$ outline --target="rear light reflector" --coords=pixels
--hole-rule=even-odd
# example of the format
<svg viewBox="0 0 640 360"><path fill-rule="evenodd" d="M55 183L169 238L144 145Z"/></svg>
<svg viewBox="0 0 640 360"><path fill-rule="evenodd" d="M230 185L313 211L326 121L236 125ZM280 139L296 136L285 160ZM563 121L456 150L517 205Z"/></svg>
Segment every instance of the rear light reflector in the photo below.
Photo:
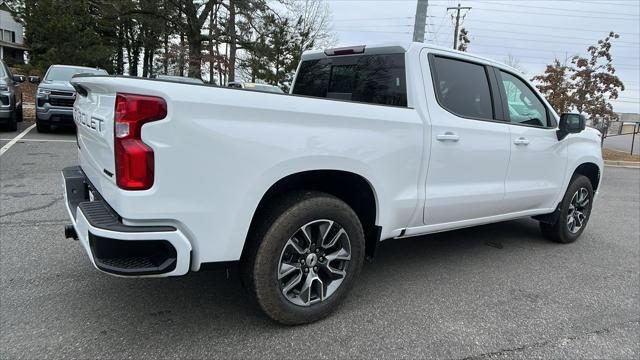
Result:
<svg viewBox="0 0 640 360"><path fill-rule="evenodd" d="M152 187L154 180L154 151L141 140L141 129L144 123L160 120L166 117L167 109L165 100L159 97L130 94L116 94L114 130L115 165L116 171L116 182L119 187L126 190L145 190Z"/></svg>

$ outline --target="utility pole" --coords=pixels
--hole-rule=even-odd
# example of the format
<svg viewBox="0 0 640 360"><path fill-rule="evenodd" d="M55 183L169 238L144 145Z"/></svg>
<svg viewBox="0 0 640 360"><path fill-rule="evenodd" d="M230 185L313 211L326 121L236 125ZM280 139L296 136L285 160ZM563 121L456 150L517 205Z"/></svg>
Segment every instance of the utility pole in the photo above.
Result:
<svg viewBox="0 0 640 360"><path fill-rule="evenodd" d="M456 10L455 30L454 31L454 41L453 50L457 49L458 36L459 28L460 14L460 10L469 10L472 8L470 7L461 7L459 3L457 7L449 7L448 6L447 11L452 10Z"/></svg>
<svg viewBox="0 0 640 360"><path fill-rule="evenodd" d="M427 13L428 4L428 0L417 0L417 4L415 18L413 38L413 42L424 42Z"/></svg>

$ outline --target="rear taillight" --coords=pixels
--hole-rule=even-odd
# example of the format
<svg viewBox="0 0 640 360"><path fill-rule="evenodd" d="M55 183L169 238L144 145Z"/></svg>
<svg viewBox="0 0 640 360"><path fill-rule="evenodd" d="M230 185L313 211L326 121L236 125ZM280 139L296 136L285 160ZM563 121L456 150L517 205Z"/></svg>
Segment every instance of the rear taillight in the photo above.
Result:
<svg viewBox="0 0 640 360"><path fill-rule="evenodd" d="M152 187L154 180L154 151L141 140L141 129L144 123L164 119L168 113L165 100L158 97L129 94L117 94L116 99L115 111L114 134L116 181L119 187L126 190L145 190Z"/></svg>

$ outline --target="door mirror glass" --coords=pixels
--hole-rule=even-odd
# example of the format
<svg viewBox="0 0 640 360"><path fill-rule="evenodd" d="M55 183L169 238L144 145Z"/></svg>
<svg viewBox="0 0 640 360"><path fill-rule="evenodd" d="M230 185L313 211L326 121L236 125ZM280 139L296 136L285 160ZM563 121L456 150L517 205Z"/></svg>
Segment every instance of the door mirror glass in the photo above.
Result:
<svg viewBox="0 0 640 360"><path fill-rule="evenodd" d="M584 130L586 126L586 121L585 116L577 113L563 113L560 118L558 134L558 139L561 140L569 134L574 133L578 133Z"/></svg>
<svg viewBox="0 0 640 360"><path fill-rule="evenodd" d="M40 77L38 76L29 76L29 78L28 78L30 83L39 83L40 81Z"/></svg>
<svg viewBox="0 0 640 360"><path fill-rule="evenodd" d="M22 83L25 81L25 76L23 75L14 75L13 77L13 81L15 82Z"/></svg>

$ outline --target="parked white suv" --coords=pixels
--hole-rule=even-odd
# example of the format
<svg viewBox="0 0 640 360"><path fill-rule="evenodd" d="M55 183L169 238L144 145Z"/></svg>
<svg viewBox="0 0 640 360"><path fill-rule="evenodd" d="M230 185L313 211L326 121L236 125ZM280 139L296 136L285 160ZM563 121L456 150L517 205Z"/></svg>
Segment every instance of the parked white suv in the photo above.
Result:
<svg viewBox="0 0 640 360"><path fill-rule="evenodd" d="M79 95L74 106L74 118L78 128L79 166L63 170L67 204L73 225L66 227L67 236L78 238L96 269L122 276L176 276L213 267L239 264L245 287L268 316L285 324L305 323L325 317L344 299L360 271L366 254L372 257L379 242L530 216L539 220L544 235L563 244L576 240L586 227L603 170L599 131L585 128L584 118L574 113L557 116L542 96L513 69L485 58L419 43L333 49L304 53L290 95L113 76L80 76L71 80Z"/></svg>

